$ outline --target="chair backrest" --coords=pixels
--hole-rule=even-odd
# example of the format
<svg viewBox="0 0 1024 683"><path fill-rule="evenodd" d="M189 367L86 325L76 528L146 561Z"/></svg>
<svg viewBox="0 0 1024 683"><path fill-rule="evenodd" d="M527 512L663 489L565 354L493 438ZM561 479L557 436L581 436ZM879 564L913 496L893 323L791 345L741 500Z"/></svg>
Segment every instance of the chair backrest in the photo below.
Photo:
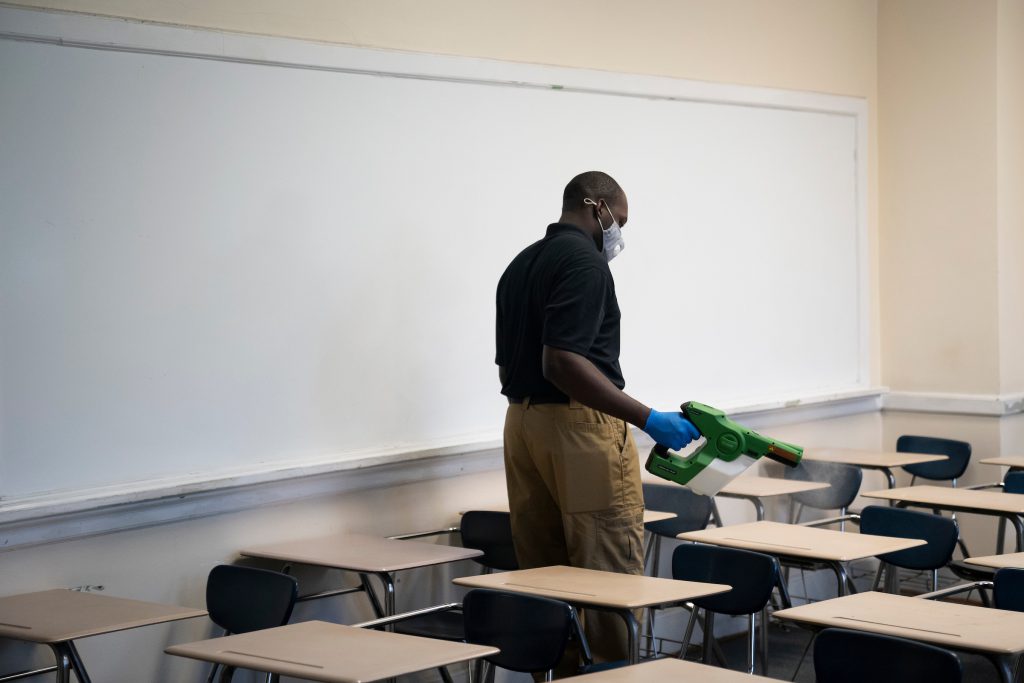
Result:
<svg viewBox="0 0 1024 683"><path fill-rule="evenodd" d="M896 448L897 452L907 452L944 455L948 456L948 460L904 466L903 469L914 476L932 480L939 480L946 481L961 477L968 466L971 454L971 445L967 442L937 437L908 435L898 437Z"/></svg>
<svg viewBox="0 0 1024 683"><path fill-rule="evenodd" d="M714 612L732 615L750 614L761 610L767 603L778 580L778 564L776 559L769 555L746 550L699 544L682 544L675 549L672 556L672 575L674 579L725 584L732 586L731 591L691 601L697 606Z"/></svg>
<svg viewBox="0 0 1024 683"><path fill-rule="evenodd" d="M927 644L895 637L850 630L830 628L819 632L814 644L814 664L817 683L908 683L915 681L934 683L960 683L963 678L961 662L953 652Z"/></svg>
<svg viewBox="0 0 1024 683"><path fill-rule="evenodd" d="M1012 568L1001 568L994 574L994 598L995 608L1024 612L1024 569Z"/></svg>
<svg viewBox="0 0 1024 683"><path fill-rule="evenodd" d="M878 556L881 560L902 568L922 570L938 569L948 564L956 547L959 532L957 523L952 519L929 513L885 506L873 505L864 508L860 514L860 533L892 537L925 540L925 545Z"/></svg>
<svg viewBox="0 0 1024 683"><path fill-rule="evenodd" d="M820 489L792 494L792 500L807 507L825 510L836 510L848 507L856 498L862 483L863 473L859 467L836 463L809 461L805 460L798 467L785 469L784 478L789 480L825 482L830 484L829 488Z"/></svg>
<svg viewBox="0 0 1024 683"><path fill-rule="evenodd" d="M1003 481L1004 485L1003 490L1005 493L1024 494L1024 471L1012 471L1007 473Z"/></svg>
<svg viewBox="0 0 1024 683"><path fill-rule="evenodd" d="M494 646L500 649L500 653L485 659L497 666L514 671L532 673L549 671L558 664L573 633L573 610L567 603L550 598L482 589L473 589L462 598L466 643Z"/></svg>
<svg viewBox="0 0 1024 683"><path fill-rule="evenodd" d="M298 584L294 577L276 571L233 565L217 565L209 573L206 589L206 604L211 620L229 633L235 634L282 626L288 622L298 595Z"/></svg>
<svg viewBox="0 0 1024 683"><path fill-rule="evenodd" d="M509 512L472 510L465 512L462 516L460 527L462 543L464 547L482 550L484 555L473 559L488 568L505 571L519 569L514 547Z"/></svg>
<svg viewBox="0 0 1024 683"><path fill-rule="evenodd" d="M644 508L658 511L675 513L676 517L660 521L645 523L645 529L656 534L674 539L677 534L705 529L711 517L713 499L676 484L665 484L643 483Z"/></svg>

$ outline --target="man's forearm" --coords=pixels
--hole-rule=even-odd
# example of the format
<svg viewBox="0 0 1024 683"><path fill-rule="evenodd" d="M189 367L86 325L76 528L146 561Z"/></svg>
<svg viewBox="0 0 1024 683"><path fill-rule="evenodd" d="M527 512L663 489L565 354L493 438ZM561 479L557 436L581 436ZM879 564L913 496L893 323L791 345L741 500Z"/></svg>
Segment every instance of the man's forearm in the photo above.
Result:
<svg viewBox="0 0 1024 683"><path fill-rule="evenodd" d="M583 356L572 352L545 346L543 350L542 367L545 378L565 394L587 406L626 421L639 427L644 428L651 409L628 395L617 387L601 373L593 363Z"/></svg>

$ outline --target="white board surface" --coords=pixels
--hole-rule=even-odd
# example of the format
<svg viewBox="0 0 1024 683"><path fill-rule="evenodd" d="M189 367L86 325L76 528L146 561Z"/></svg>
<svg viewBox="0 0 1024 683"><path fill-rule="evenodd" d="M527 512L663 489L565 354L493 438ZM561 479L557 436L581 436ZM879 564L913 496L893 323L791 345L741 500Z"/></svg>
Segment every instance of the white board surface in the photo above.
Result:
<svg viewBox="0 0 1024 683"><path fill-rule="evenodd" d="M493 363L493 290L506 263L557 218L563 184L580 170L606 169L625 187L631 204L625 251L612 265L623 315L623 366L630 394L663 410L689 399L727 406L847 391L867 387L860 144L863 111L624 96L631 77L609 73L601 93L486 84L486 62L478 79L460 81L400 77L0 40L0 485L2 498L322 458L348 458L381 450L474 442L499 436L504 411ZM201 31L162 28L164 39L190 45ZM493 63L496 73L527 76L541 68ZM569 83L595 74L545 68ZM249 44L285 49L290 41L248 37ZM372 61L376 52L345 50Z"/></svg>

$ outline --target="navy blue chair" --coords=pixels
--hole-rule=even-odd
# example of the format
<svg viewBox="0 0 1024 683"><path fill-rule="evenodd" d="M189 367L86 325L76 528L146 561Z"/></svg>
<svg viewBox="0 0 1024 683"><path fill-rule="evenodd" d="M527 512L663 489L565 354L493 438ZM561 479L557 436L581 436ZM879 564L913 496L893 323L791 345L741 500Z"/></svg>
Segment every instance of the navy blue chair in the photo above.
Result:
<svg viewBox="0 0 1024 683"><path fill-rule="evenodd" d="M644 564L646 573L656 577L659 573L660 558L663 538L675 543L677 534L705 529L711 521L714 498L698 494L685 487L674 484L642 483L645 509L675 513L675 518L645 523L644 528L650 535L645 552ZM653 653L656 640L655 627L655 618L656 610L648 610L645 628L645 635Z"/></svg>
<svg viewBox="0 0 1024 683"><path fill-rule="evenodd" d="M863 683L868 680L874 683L960 683L963 679L962 664L955 653L935 646L895 637L843 629L825 629L817 635L814 648L814 664L817 683Z"/></svg>
<svg viewBox="0 0 1024 683"><path fill-rule="evenodd" d="M1005 493L1024 494L1024 471L1020 470L1011 470L1004 478L1002 488Z"/></svg>
<svg viewBox="0 0 1024 683"><path fill-rule="evenodd" d="M991 568L973 564L958 560L949 562L949 569L960 579L971 582L988 581L994 581L995 571ZM1001 485L1003 491L1007 493L1024 494L1024 471L1011 469L1004 479ZM1002 554L1004 549L1004 541L1007 522L1005 518L999 517L996 548L996 554ZM991 605L986 593L983 589L979 593L983 603L987 607Z"/></svg>
<svg viewBox="0 0 1024 683"><path fill-rule="evenodd" d="M497 647L501 652L485 659L487 665L524 673L544 673L546 680L552 680L553 671L562 659L570 642L576 639L579 644L584 665L592 664L592 658L575 609L563 601L537 596L474 588L463 599L463 613L466 642ZM480 680L489 680L486 672Z"/></svg>
<svg viewBox="0 0 1024 683"><path fill-rule="evenodd" d="M206 604L210 619L225 631L224 635L244 633L285 625L289 620L298 596L298 586L296 578L279 572L256 568L232 565L217 565L210 571L206 587ZM226 667L220 676L220 681L231 681L235 667ZM212 683L218 669L218 665L214 665L207 680Z"/></svg>
<svg viewBox="0 0 1024 683"><path fill-rule="evenodd" d="M755 644L755 614L761 612L761 656L763 673L767 666L767 622L765 609L779 580L780 571L777 559L769 555L745 550L700 544L685 544L676 548L672 557L672 577L679 580L720 583L732 586L730 591L693 600L694 607L704 610L704 632L703 659L707 663L714 638L714 614L719 613L735 616L744 615L748 616L747 673L753 673ZM696 614L695 609L687 625L679 656L683 658L692 635Z"/></svg>
<svg viewBox="0 0 1024 683"><path fill-rule="evenodd" d="M957 481L966 470L969 464L972 448L969 442L937 437L913 435L902 435L897 439L896 452L906 452L943 455L947 456L947 460L903 466L904 470L912 475L911 485L915 484L917 477L935 481L950 481L953 487L957 487ZM958 544L965 558L971 556L962 538ZM939 510L934 510L935 514L939 514ZM951 516L955 519L956 516L954 512Z"/></svg>
<svg viewBox="0 0 1024 683"><path fill-rule="evenodd" d="M898 568L931 571L932 591L937 590L937 571L948 564L956 547L959 531L957 523L952 519L928 513L893 507L873 505L864 508L860 514L860 533L892 537L925 540L925 545L877 556L881 562L875 582L876 588L884 569L889 579L888 585L894 591L898 585L897 576Z"/></svg>
<svg viewBox="0 0 1024 683"><path fill-rule="evenodd" d="M971 445L967 442L937 437L910 435L904 435L897 438L896 451L941 455L947 455L946 460L903 466L903 469L912 475L912 486L917 477L939 481L950 481L955 488L957 479L963 475L969 463L971 454Z"/></svg>
<svg viewBox="0 0 1024 683"><path fill-rule="evenodd" d="M675 513L675 518L645 523L645 530L653 535L646 552L645 565L652 564L650 574L656 577L662 537L675 541L678 534L701 530L707 527L711 518L713 501L711 497L698 494L682 486L671 484L663 484L643 483L644 504L646 509Z"/></svg>
<svg viewBox="0 0 1024 683"><path fill-rule="evenodd" d="M1000 609L1024 612L1024 569L1010 568L1002 568L995 572L993 588L995 607Z"/></svg>
<svg viewBox="0 0 1024 683"><path fill-rule="evenodd" d="M837 510L840 516L846 515L850 506L856 498L862 483L863 473L860 467L836 463L805 461L795 468L785 468L783 476L788 480L826 482L831 485L827 488L795 493L790 496L791 504L797 506L795 511L791 516L793 523L798 523L804 507L822 510Z"/></svg>
<svg viewBox="0 0 1024 683"><path fill-rule="evenodd" d="M482 573L489 573L494 570L507 571L519 569L513 543L509 512L472 510L462 514L459 530L463 547L482 550L484 554L473 559L484 568ZM456 611L445 611L428 614L399 622L395 624L393 631L404 634L459 642L465 639L463 616Z"/></svg>

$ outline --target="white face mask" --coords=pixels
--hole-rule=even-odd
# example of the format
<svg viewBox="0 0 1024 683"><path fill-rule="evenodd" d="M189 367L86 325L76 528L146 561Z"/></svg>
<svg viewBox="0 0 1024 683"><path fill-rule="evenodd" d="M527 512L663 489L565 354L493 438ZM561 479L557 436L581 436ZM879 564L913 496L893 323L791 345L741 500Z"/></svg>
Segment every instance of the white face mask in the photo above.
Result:
<svg viewBox="0 0 1024 683"><path fill-rule="evenodd" d="M602 229L603 241L603 246L602 251L607 261L609 262L622 252L625 246L620 227L609 207L608 211L612 221L608 228L604 228L599 213L597 217L598 222ZM585 205L592 205L596 207L598 204L591 199L587 198L584 201Z"/></svg>

